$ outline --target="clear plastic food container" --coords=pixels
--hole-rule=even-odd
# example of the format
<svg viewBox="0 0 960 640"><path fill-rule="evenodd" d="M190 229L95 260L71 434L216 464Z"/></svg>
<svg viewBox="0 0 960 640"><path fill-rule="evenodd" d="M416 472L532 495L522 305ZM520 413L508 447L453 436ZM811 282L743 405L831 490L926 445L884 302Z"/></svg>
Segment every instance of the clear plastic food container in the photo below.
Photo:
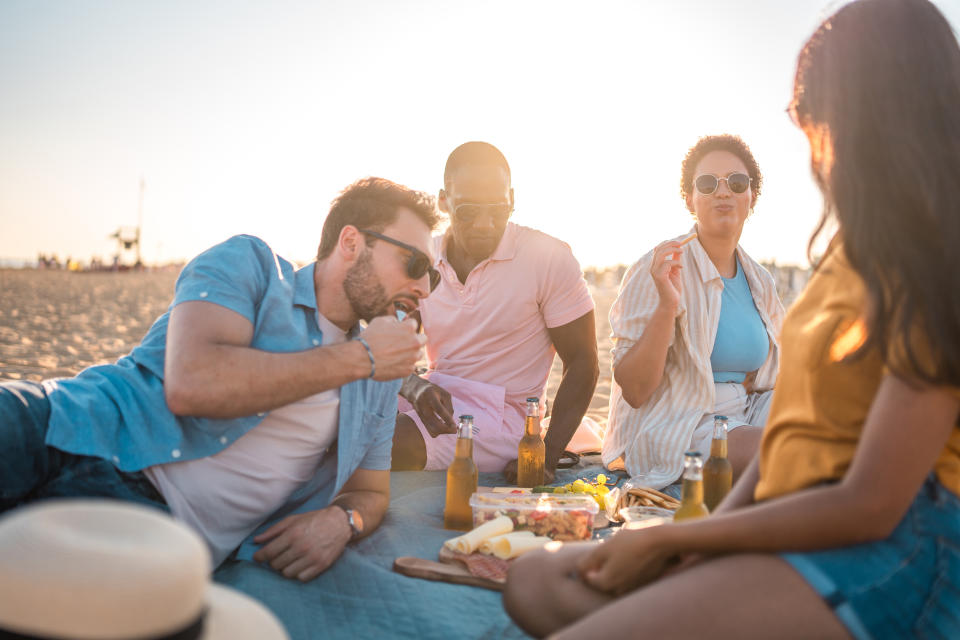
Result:
<svg viewBox="0 0 960 640"><path fill-rule="evenodd" d="M474 493L469 502L473 512L473 523L475 527L503 515L510 517L514 524L514 530L528 530L539 536L548 536L555 540L565 541L591 539L595 517L600 507L590 495L568 494L550 494L546 493L521 495L496 493Z"/></svg>
<svg viewBox="0 0 960 640"><path fill-rule="evenodd" d="M657 507L647 506L631 506L620 509L619 513L624 522L623 529L637 529L666 523L672 521L673 511Z"/></svg>

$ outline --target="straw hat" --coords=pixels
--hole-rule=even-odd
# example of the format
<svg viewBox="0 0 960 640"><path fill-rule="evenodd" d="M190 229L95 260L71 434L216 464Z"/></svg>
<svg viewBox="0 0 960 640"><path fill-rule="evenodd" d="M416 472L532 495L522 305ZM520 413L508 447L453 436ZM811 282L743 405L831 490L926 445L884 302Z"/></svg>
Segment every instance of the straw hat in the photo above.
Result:
<svg viewBox="0 0 960 640"><path fill-rule="evenodd" d="M196 533L157 510L118 501L95 500L56 500L16 509L0 519L0 631L47 638L117 640L165 638L202 622L202 630L181 637L209 640L234 639L274 640L288 638L282 626L264 606L237 591L209 583L210 553Z"/></svg>

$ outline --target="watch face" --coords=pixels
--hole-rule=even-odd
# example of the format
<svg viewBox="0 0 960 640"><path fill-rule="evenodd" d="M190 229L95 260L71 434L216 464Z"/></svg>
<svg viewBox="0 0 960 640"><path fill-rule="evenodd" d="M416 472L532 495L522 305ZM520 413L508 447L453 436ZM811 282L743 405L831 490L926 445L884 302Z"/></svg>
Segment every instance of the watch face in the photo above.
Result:
<svg viewBox="0 0 960 640"><path fill-rule="evenodd" d="M364 525L361 514L355 510L351 510L351 521L357 533L357 534L362 533L364 529Z"/></svg>
<svg viewBox="0 0 960 640"><path fill-rule="evenodd" d="M352 537L358 537L363 531L363 522L361 514L357 511L353 509L345 509L350 527L352 531Z"/></svg>

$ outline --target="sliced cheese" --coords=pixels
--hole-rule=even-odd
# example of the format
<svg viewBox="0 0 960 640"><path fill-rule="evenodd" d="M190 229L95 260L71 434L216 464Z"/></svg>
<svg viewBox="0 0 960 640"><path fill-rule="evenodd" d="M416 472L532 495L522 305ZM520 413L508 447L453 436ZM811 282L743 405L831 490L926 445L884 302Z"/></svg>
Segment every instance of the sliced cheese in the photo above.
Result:
<svg viewBox="0 0 960 640"><path fill-rule="evenodd" d="M529 551L541 548L552 540L545 536L536 536L530 531L520 531L500 535L489 539L480 546L480 552L493 555L504 560L509 560Z"/></svg>
<svg viewBox="0 0 960 640"><path fill-rule="evenodd" d="M513 530L513 522L508 516L500 516L495 519L485 523L465 534L449 539L444 542L444 546L454 551L468 554L473 552L486 540L493 537L507 533Z"/></svg>

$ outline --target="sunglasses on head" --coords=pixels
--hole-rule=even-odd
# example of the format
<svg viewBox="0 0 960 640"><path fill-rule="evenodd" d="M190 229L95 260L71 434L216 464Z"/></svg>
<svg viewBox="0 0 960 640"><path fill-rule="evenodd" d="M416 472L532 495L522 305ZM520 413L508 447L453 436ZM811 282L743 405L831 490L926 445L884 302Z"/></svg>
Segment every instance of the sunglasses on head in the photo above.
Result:
<svg viewBox="0 0 960 640"><path fill-rule="evenodd" d="M487 212L493 221L501 224L506 221L509 217L513 210L512 204L508 203L480 204L472 203L463 203L455 207L454 212L454 216L458 221L468 225L472 224L478 217Z"/></svg>
<svg viewBox="0 0 960 640"><path fill-rule="evenodd" d="M423 252L415 247L375 231L364 229L357 229L362 233L397 246L410 252L406 267L407 274L411 279L418 280L422 278L425 274L429 274L430 291L432 292L440 282L441 277L439 272L432 265L430 258Z"/></svg>
<svg viewBox="0 0 960 640"><path fill-rule="evenodd" d="M750 187L751 179L747 174L737 172L725 177L719 177L713 174L701 174L695 178L694 183L696 190L703 195L709 195L714 193L719 186L719 181L725 181L730 191L736 194L744 193Z"/></svg>

